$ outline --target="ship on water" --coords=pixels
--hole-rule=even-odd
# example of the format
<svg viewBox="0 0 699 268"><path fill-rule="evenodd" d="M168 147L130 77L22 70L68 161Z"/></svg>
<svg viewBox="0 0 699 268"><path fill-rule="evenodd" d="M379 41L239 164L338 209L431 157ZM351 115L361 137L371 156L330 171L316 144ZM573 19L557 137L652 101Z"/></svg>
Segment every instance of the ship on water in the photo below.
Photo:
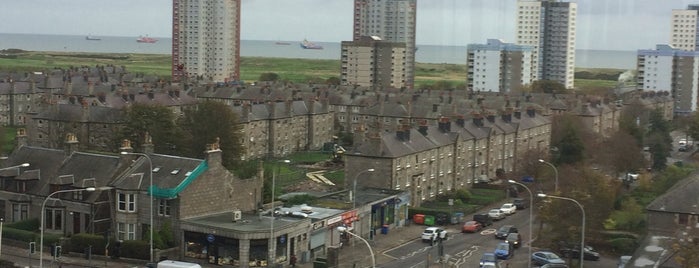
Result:
<svg viewBox="0 0 699 268"><path fill-rule="evenodd" d="M101 38L95 36L89 35L88 34L85 38L86 40L97 41L101 40Z"/></svg>
<svg viewBox="0 0 699 268"><path fill-rule="evenodd" d="M311 42L306 39L304 39L300 44L301 48L306 49L323 49L323 47L317 44Z"/></svg>
<svg viewBox="0 0 699 268"><path fill-rule="evenodd" d="M155 43L159 40L150 37L144 36L146 37L142 36L135 40L139 43Z"/></svg>

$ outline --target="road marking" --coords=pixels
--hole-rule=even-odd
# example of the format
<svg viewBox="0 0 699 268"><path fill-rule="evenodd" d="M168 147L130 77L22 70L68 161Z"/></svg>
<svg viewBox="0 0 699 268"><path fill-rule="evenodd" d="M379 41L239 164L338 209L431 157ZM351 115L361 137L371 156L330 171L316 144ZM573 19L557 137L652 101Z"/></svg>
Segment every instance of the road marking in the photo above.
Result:
<svg viewBox="0 0 699 268"><path fill-rule="evenodd" d="M459 267L467 261L474 253L478 251L479 247L475 245L473 245L468 248L455 254L453 257L449 258L448 262L447 263L451 265L449 266L455 267Z"/></svg>
<svg viewBox="0 0 699 268"><path fill-rule="evenodd" d="M493 228L489 228L491 229L486 229L481 231L480 234L483 235L491 235L495 233L496 233L497 230Z"/></svg>

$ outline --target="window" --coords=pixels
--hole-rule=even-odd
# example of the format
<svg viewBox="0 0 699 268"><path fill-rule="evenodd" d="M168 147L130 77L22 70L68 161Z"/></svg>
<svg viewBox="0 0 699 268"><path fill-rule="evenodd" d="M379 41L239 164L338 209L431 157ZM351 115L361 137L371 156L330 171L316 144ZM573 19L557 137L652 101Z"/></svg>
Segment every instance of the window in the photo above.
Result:
<svg viewBox="0 0 699 268"><path fill-rule="evenodd" d="M118 197L117 202L117 207L119 211L128 212L135 212L136 208L135 194L118 193Z"/></svg>
<svg viewBox="0 0 699 268"><path fill-rule="evenodd" d="M162 216L171 216L171 207L170 200L164 199L159 199L158 202L159 200L158 214Z"/></svg>
<svg viewBox="0 0 699 268"><path fill-rule="evenodd" d="M135 224L122 223L118 223L117 225L118 231L118 239L121 240L135 240Z"/></svg>
<svg viewBox="0 0 699 268"><path fill-rule="evenodd" d="M24 220L28 219L28 212L29 204L21 203L19 204L12 204L13 213L12 218L12 222L15 222Z"/></svg>
<svg viewBox="0 0 699 268"><path fill-rule="evenodd" d="M59 208L49 208L45 210L45 221L44 226L45 224L46 229L53 230L62 230L63 216L63 209Z"/></svg>

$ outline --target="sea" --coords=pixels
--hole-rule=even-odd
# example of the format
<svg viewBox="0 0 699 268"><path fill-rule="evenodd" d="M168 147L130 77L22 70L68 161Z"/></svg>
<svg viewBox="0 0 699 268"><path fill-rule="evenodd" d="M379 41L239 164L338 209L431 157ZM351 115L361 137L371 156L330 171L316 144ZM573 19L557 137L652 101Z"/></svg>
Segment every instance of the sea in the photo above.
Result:
<svg viewBox="0 0 699 268"><path fill-rule="evenodd" d="M100 40L86 40L86 36L68 35L20 34L0 33L0 50L14 48L32 51L87 52L102 53L166 54L171 54L172 38L153 37L159 40L155 43L136 43L137 36L131 37L97 36ZM298 58L309 59L340 59L340 42L313 42L324 47L321 49L301 49L299 40L241 40L241 56L248 57ZM586 68L636 69L636 51L577 49L575 67ZM467 46L451 46L423 45L417 44L418 49L416 53L416 61L422 63L465 64Z"/></svg>

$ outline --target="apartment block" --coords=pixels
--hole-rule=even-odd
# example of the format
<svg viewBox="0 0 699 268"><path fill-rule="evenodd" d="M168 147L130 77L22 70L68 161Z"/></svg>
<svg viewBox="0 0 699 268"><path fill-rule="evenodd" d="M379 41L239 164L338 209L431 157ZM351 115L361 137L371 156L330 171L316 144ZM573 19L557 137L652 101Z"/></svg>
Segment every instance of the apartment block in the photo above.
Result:
<svg viewBox="0 0 699 268"><path fill-rule="evenodd" d="M210 1L205 0L173 0L172 47L172 78L176 81L185 77L194 78L202 78L206 81L219 82L235 81L239 80L240 50L240 34L241 0L233 0Z"/></svg>
<svg viewBox="0 0 699 268"><path fill-rule="evenodd" d="M674 100L674 110L675 114L679 114L690 113L696 111L699 98L699 51L686 51L674 48L672 46L659 44L654 50L638 50L637 55L637 69L638 73L637 90L660 92L669 92Z"/></svg>
<svg viewBox="0 0 699 268"><path fill-rule="evenodd" d="M699 43L699 39L697 34L697 30L699 26L698 22L699 10L699 5L688 5L687 9L672 9L671 28L671 35L669 44L675 48L688 51L696 51Z"/></svg>
<svg viewBox="0 0 699 268"><path fill-rule="evenodd" d="M399 89L407 86L406 81L406 65L407 67L405 43L387 42L376 36L365 36L356 41L343 41L341 44L341 83L344 85L357 85L370 88L374 90L380 90L390 88L395 88Z"/></svg>
<svg viewBox="0 0 699 268"><path fill-rule="evenodd" d="M417 49L416 44L416 10L417 0L354 0L354 7L353 41L358 41L367 36L375 36L389 42L401 43L405 44L405 82L406 87L412 89L414 83L415 53Z"/></svg>
<svg viewBox="0 0 699 268"><path fill-rule="evenodd" d="M575 39L577 8L577 3L554 0L517 0L516 36L517 44L533 47L532 56L532 70L533 80L553 80L561 83L567 88L574 88Z"/></svg>
<svg viewBox="0 0 699 268"><path fill-rule="evenodd" d="M486 44L469 44L467 47L467 88L474 91L485 91L507 93L532 83L531 65L532 61L532 47L524 46L504 42L497 39L488 39Z"/></svg>

